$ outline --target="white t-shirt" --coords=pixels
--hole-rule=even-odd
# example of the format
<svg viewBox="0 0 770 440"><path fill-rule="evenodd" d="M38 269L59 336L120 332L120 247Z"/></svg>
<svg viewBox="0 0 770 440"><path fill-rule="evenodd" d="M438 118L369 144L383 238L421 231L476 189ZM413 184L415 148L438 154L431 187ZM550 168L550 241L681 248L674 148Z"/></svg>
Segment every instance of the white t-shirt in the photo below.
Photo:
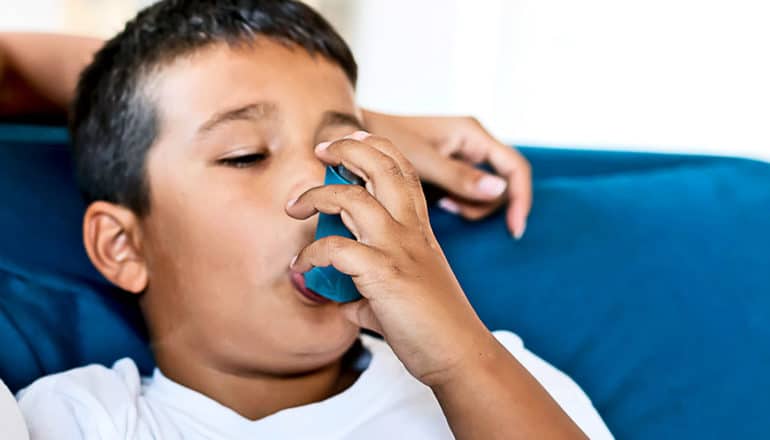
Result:
<svg viewBox="0 0 770 440"><path fill-rule="evenodd" d="M369 364L354 384L344 391L323 401L283 410L253 422L207 397L168 379L157 368L151 378L141 378L134 362L128 358L117 361L110 369L95 364L40 379L19 393L17 397L32 439L158 439L165 440L188 439L311 439L315 440L360 439L374 440L399 438L429 440L454 438L433 392L409 374L385 341L363 334L360 339L369 355ZM577 424L592 439L613 438L587 397L571 379L524 348L518 336L506 331L496 331L493 335L533 374Z"/></svg>
<svg viewBox="0 0 770 440"><path fill-rule="evenodd" d="M28 434L21 414L13 396L1 379L0 381L0 439L7 440L28 440Z"/></svg>

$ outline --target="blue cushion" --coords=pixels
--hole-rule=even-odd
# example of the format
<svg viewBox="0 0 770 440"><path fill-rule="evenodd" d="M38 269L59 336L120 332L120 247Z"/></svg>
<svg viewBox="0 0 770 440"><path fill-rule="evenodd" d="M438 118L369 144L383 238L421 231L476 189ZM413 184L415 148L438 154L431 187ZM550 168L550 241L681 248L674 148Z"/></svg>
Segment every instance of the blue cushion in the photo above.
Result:
<svg viewBox="0 0 770 440"><path fill-rule="evenodd" d="M14 392L39 377L92 362L109 364L126 355L134 357L145 372L151 371L152 363L143 325L135 299L114 289L93 269L82 246L81 221L84 205L74 184L65 129L0 125L0 280L0 347L4 348L0 361L0 376Z"/></svg>
<svg viewBox="0 0 770 440"><path fill-rule="evenodd" d="M525 238L519 242L504 239L504 223L500 215L475 226L435 211L432 219L443 246L470 299L489 328L513 328L531 349L569 374L587 391L617 438L768 438L770 431L770 294L770 164L727 159L584 177L552 177L535 182L536 201Z"/></svg>
<svg viewBox="0 0 770 440"><path fill-rule="evenodd" d="M523 148L535 170L535 204L526 237L518 242L508 238L501 213L479 223L470 223L433 209L434 228L471 301L489 328L508 328L520 334L530 348L572 376L586 390L618 438L705 438L766 437L769 432L770 382L765 371L770 362L770 223L770 164L724 158ZM134 299L115 291L92 269L81 247L80 222L83 207L72 181L64 130L53 128L0 126L0 286L0 376L14 391L39 376L90 362L109 363L126 354L135 358L146 373L152 364Z"/></svg>

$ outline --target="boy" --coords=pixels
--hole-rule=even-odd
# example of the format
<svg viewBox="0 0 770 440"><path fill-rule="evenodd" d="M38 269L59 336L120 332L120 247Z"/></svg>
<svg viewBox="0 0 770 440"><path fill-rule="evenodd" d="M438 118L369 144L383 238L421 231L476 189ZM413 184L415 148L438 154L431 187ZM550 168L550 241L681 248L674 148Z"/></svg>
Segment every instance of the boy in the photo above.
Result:
<svg viewBox="0 0 770 440"><path fill-rule="evenodd" d="M111 368L90 366L41 379L19 394L19 401L33 438L374 438L574 438L611 436L586 397L572 381L524 349L519 339L509 332L490 334L473 311L432 234L415 168L389 140L366 133L354 100L356 65L346 45L324 20L304 4L288 0L166 0L146 9L99 52L80 80L71 125L78 179L89 205L84 217L84 243L92 263L112 283L139 296L158 367L151 378L141 378L131 359L120 360ZM304 286L304 271L329 264L352 276L364 299L343 305L322 299ZM333 237L313 242L316 212L340 214L356 240ZM367 186L321 186L326 164L342 164L366 179ZM360 332L361 326L382 335L385 341Z"/></svg>

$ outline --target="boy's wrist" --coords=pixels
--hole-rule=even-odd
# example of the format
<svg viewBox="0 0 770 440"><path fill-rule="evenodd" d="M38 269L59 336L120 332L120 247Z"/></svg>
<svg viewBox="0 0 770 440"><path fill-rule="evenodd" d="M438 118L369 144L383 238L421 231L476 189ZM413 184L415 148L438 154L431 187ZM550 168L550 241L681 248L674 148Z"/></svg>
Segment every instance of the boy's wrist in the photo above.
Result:
<svg viewBox="0 0 770 440"><path fill-rule="evenodd" d="M420 380L436 392L459 385L470 378L490 374L500 363L510 359L511 355L488 330L484 329L477 337L468 339L467 348L463 350L463 354L458 356L456 362Z"/></svg>

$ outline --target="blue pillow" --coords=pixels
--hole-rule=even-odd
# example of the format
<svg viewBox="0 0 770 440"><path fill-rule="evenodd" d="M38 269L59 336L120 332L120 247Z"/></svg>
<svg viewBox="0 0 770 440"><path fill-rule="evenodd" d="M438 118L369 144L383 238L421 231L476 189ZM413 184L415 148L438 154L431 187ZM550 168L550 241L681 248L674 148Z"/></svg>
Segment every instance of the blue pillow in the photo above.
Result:
<svg viewBox="0 0 770 440"><path fill-rule="evenodd" d="M529 348L565 371L585 389L617 438L769 438L770 430L770 294L770 164L724 159L589 176L552 177L535 180L535 203L526 236L518 243L505 237L503 218L499 215L473 226L436 210L431 218L443 247L471 302L489 328L508 328L518 333ZM531 157L537 171L536 154Z"/></svg>
<svg viewBox="0 0 770 440"><path fill-rule="evenodd" d="M572 376L590 396L613 432L620 438L705 438L766 437L770 431L770 382L765 371L770 362L770 224L770 165L746 160L703 157L522 148L535 169L535 203L526 237L518 242L508 238L502 212L476 224L432 209L433 226L472 303L490 329L509 329L521 335L528 347ZM41 375L92 362L108 364L120 357L133 356L146 373L152 365L141 320L132 297L115 291L92 269L81 247L80 223L83 207L72 181L65 132L60 129L0 126L0 253L0 377L15 391Z"/></svg>

